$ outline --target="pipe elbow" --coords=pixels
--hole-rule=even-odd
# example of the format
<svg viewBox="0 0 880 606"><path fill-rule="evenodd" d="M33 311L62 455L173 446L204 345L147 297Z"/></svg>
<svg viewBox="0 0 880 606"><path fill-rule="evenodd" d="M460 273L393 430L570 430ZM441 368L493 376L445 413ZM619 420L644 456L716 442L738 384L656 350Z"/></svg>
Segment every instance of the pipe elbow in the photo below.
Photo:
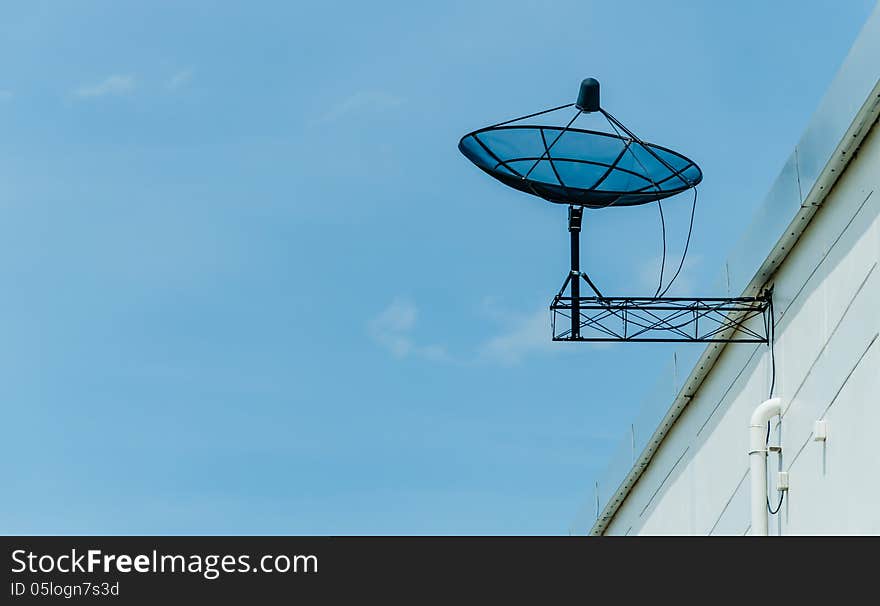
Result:
<svg viewBox="0 0 880 606"><path fill-rule="evenodd" d="M781 400L778 396L767 400L755 408L751 416L750 423L750 427L758 427L763 428L770 419L775 416L780 415L782 410Z"/></svg>
<svg viewBox="0 0 880 606"><path fill-rule="evenodd" d="M765 401L756 408L751 415L749 431L750 436L749 443L749 455L766 454L765 435L766 425L771 418L782 413L781 398L775 397Z"/></svg>

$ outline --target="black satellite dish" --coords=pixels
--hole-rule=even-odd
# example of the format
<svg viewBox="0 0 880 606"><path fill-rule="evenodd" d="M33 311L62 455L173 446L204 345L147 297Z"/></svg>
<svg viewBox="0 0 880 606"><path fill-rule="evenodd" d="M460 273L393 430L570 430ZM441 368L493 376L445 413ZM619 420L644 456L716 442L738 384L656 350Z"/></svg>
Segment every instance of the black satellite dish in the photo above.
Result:
<svg viewBox="0 0 880 606"><path fill-rule="evenodd" d="M639 205L670 197L696 186L702 179L702 173L697 164L683 155L658 145L643 142L599 105L599 83L592 78L582 81L578 103L554 108L477 130L465 135L459 142L459 150L479 168L506 185L552 202L594 208ZM516 124L526 119L572 107L576 106L574 115L566 126ZM606 118L614 133L573 128L574 123L581 114L598 112Z"/></svg>
<svg viewBox="0 0 880 606"><path fill-rule="evenodd" d="M685 298L663 297L683 267L687 244L679 268L664 287L662 267L658 290L650 297L605 297L579 266L579 238L584 208L626 207L660 201L694 188L694 211L696 207L696 187L704 178L696 162L673 150L643 141L601 106L599 82L590 77L581 83L577 101L482 128L462 136L458 150L480 169L507 186L557 204L567 204L571 245L571 271L551 304L553 339L563 341L613 341L768 342L770 326L767 316L769 296L733 298ZM598 113L606 119L611 132L574 128L574 123L584 113ZM564 126L525 123L533 118L574 108L574 114ZM764 315L763 333L745 324L757 315ZM584 280L597 296L580 297L580 279ZM557 331L557 316L561 315L570 321Z"/></svg>

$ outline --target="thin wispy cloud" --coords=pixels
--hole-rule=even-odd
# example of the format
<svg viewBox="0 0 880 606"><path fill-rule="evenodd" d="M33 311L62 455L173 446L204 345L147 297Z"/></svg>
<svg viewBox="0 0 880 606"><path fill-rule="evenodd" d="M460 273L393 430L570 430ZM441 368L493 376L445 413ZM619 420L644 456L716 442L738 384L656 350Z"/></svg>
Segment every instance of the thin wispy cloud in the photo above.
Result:
<svg viewBox="0 0 880 606"><path fill-rule="evenodd" d="M418 310L414 302L406 298L397 297L383 310L368 323L367 332L375 342L396 357L401 358L416 356L436 361L447 359L448 355L444 347L436 345L424 345L416 342L412 334L418 318Z"/></svg>
<svg viewBox="0 0 880 606"><path fill-rule="evenodd" d="M567 347L552 340L551 312L544 304L531 312L514 312L501 308L493 297L487 297L483 300L480 312L499 326L499 332L482 342L477 348L476 363L489 363L504 366L515 366L532 357L564 354L572 354L582 348ZM609 345L605 343L590 343L586 346L592 349L605 349Z"/></svg>
<svg viewBox="0 0 880 606"><path fill-rule="evenodd" d="M543 308L527 314L507 314L499 315L496 310L491 313L499 318L504 318L502 332L484 342L479 348L479 358L484 361L496 363L507 366L519 364L530 355L551 353L555 344L551 341L550 314L549 309Z"/></svg>
<svg viewBox="0 0 880 606"><path fill-rule="evenodd" d="M418 308L412 300L402 297L397 297L368 323L367 332L373 341L398 358L416 357L432 361L439 361L467 366L489 364L504 366L515 366L531 356L559 353L562 348L556 347L552 340L549 310L543 306L531 313L518 313L501 309L491 297L484 300L479 313L499 326L498 332L493 336L475 345L470 352L453 356L446 347L418 342L414 336L419 314Z"/></svg>
<svg viewBox="0 0 880 606"><path fill-rule="evenodd" d="M376 90L365 90L357 92L333 106L323 114L311 122L316 125L321 124L333 123L345 117L358 114L382 112L397 108L405 103L405 99L389 92Z"/></svg>
<svg viewBox="0 0 880 606"><path fill-rule="evenodd" d="M177 90L187 85L191 81L195 71L191 68L187 68L179 71L172 75L166 82L166 87L170 90Z"/></svg>
<svg viewBox="0 0 880 606"><path fill-rule="evenodd" d="M80 98L94 98L108 96L122 95L131 93L136 88L136 81L133 75L112 75L98 83L82 86L74 91L74 95Z"/></svg>
<svg viewBox="0 0 880 606"><path fill-rule="evenodd" d="M410 333L416 322L417 316L417 309L411 301L399 298L394 301L369 322L368 331L372 338L379 344L387 349L394 355L398 357L405 357L412 351L413 345Z"/></svg>
<svg viewBox="0 0 880 606"><path fill-rule="evenodd" d="M3 89L0 89L0 102L5 101L12 99L13 95L12 91Z"/></svg>

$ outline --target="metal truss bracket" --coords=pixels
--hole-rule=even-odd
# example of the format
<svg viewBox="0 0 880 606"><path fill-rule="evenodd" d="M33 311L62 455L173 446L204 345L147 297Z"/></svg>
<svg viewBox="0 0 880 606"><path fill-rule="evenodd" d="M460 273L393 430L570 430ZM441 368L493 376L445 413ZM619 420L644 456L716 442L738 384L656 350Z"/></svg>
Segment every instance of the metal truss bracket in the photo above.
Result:
<svg viewBox="0 0 880 606"><path fill-rule="evenodd" d="M681 342L704 343L768 343L771 332L770 301L769 292L757 297L717 298L584 297L564 296L561 291L551 302L553 341L605 342ZM760 316L762 321L755 321Z"/></svg>

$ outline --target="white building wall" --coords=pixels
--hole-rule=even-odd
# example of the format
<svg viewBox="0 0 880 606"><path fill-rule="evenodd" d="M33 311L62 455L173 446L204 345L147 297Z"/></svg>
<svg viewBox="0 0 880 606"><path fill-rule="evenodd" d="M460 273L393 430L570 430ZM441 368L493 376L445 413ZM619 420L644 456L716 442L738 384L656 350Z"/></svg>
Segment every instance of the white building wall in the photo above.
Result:
<svg viewBox="0 0 880 606"><path fill-rule="evenodd" d="M771 444L782 443L782 455L771 454L768 463L772 485L778 469L789 470L791 488L778 515L771 517L770 534L861 533L880 534L880 357L880 169L880 127L875 125L807 228L772 279L776 324L776 392L783 400L783 418L774 429ZM608 525L605 534L743 534L749 531L748 423L752 410L768 396L771 373L768 347L736 344L727 346ZM813 423L820 418L829 420L829 439L824 443L812 441ZM771 485L771 501L779 495Z"/></svg>

